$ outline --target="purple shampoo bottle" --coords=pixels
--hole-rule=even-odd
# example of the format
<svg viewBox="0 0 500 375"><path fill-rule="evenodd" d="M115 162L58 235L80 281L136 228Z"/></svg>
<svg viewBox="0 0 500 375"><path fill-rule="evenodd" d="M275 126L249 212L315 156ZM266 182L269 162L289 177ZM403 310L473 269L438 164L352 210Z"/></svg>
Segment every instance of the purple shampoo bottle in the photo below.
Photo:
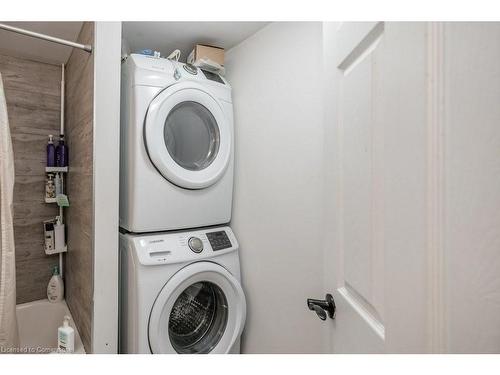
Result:
<svg viewBox="0 0 500 375"><path fill-rule="evenodd" d="M64 140L64 135L62 134L61 133L60 137L56 150L57 167L64 167L68 166L68 148Z"/></svg>
<svg viewBox="0 0 500 375"><path fill-rule="evenodd" d="M55 167L56 165L56 149L53 142L53 135L49 135L49 140L47 146L47 157L46 166L49 167Z"/></svg>

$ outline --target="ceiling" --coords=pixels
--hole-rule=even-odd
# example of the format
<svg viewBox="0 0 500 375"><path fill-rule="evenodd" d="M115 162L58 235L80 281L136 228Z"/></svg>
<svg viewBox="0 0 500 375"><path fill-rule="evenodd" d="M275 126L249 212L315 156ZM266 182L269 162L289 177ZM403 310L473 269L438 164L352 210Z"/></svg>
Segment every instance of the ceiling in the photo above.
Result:
<svg viewBox="0 0 500 375"><path fill-rule="evenodd" d="M193 46L198 43L218 46L227 50L244 40L268 24L268 22L123 22L122 33L128 52L137 52L143 49L153 49L161 52L162 56L168 56L173 50L178 49L181 51L181 61L185 61Z"/></svg>
<svg viewBox="0 0 500 375"><path fill-rule="evenodd" d="M268 24L268 22L123 22L123 37L132 53L147 48L160 51L166 57L175 49L181 49L181 60L185 61L188 55L196 43L215 45L228 50L253 34ZM73 49L69 47L18 34L0 29L0 54L8 55L46 63L57 64L66 63ZM21 28L76 42L82 26L82 22L4 22L0 22Z"/></svg>
<svg viewBox="0 0 500 375"><path fill-rule="evenodd" d="M35 38L22 35L6 30L0 29L0 54L12 56L53 64L57 64L66 63L73 49L73 48ZM82 27L82 22L0 22L2 23L48 35L72 41L76 41Z"/></svg>

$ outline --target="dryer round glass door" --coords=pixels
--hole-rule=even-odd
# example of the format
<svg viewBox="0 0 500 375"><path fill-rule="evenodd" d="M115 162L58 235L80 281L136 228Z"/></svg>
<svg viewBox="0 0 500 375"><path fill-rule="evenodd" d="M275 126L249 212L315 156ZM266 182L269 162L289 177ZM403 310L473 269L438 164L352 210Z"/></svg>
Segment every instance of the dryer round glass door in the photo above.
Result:
<svg viewBox="0 0 500 375"><path fill-rule="evenodd" d="M211 112L205 106L193 101L179 103L171 110L166 119L164 129L164 139L167 150L174 161L183 168L193 171L199 171L208 167L214 160L217 156L220 144L220 135L219 128L215 119Z"/></svg>
<svg viewBox="0 0 500 375"><path fill-rule="evenodd" d="M150 103L146 116L144 128L144 138L149 157L158 171L171 182L181 187L189 189L200 189L208 187L218 181L224 173L229 163L232 139L232 131L221 106L218 101L197 84L188 82L183 82L172 85L160 92Z"/></svg>
<svg viewBox="0 0 500 375"><path fill-rule="evenodd" d="M246 314L246 301L239 282L223 267L211 262L196 262L184 268L174 275L162 289L155 302L152 309L149 322L149 342L152 353L178 353L182 354L213 353L228 353L240 335L244 325Z"/></svg>

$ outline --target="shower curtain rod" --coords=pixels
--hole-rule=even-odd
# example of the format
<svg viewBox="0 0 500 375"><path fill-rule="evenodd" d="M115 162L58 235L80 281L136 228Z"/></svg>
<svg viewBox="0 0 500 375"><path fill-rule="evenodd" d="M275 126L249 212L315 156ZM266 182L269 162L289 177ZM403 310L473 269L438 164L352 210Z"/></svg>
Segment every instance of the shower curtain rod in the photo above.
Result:
<svg viewBox="0 0 500 375"><path fill-rule="evenodd" d="M27 30L8 25L0 23L0 29L2 29L13 32L32 37L56 43L81 49L87 52L92 53L92 46L73 42L59 38L50 36L43 34Z"/></svg>

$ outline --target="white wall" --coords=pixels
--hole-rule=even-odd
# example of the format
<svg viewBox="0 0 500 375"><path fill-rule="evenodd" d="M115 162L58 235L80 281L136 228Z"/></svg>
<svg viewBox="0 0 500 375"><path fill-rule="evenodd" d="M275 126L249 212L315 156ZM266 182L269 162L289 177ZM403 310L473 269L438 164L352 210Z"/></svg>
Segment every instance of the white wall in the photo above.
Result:
<svg viewBox="0 0 500 375"><path fill-rule="evenodd" d="M241 246L240 252L243 283L247 298L248 310L247 321L242 343L242 353L317 353L323 351L324 323L305 307L307 297L323 298L322 202L323 188L323 152L322 59L322 23L272 23L227 52L226 59L227 77L233 88L235 123L235 180L232 225Z"/></svg>
<svg viewBox="0 0 500 375"><path fill-rule="evenodd" d="M93 353L117 353L118 341L118 231L119 175L120 95L120 70L121 22L95 22L94 67L94 168L94 213L93 217L94 229L94 294L92 336L92 347Z"/></svg>

